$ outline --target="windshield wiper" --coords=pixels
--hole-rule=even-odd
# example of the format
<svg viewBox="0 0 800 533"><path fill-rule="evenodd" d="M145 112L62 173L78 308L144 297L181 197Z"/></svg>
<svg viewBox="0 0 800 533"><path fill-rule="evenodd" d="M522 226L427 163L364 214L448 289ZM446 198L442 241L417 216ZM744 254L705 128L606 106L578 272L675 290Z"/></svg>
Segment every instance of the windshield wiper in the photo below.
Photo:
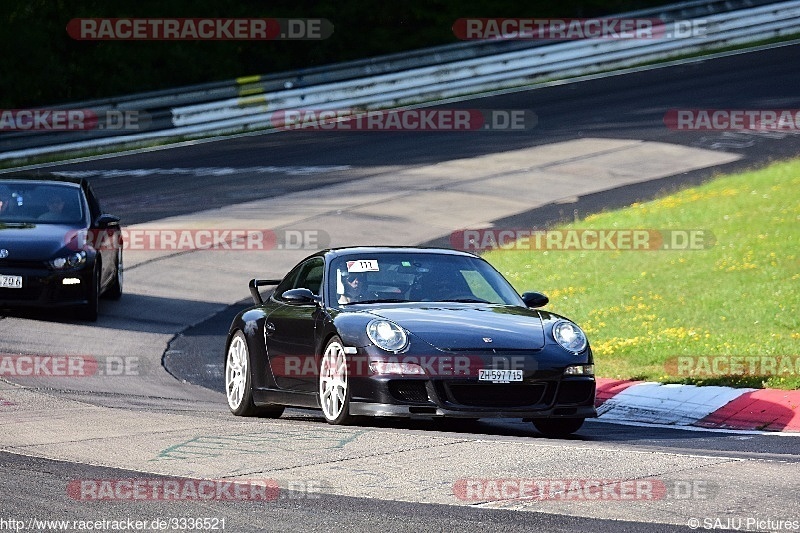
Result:
<svg viewBox="0 0 800 533"><path fill-rule="evenodd" d="M380 303L388 303L409 302L405 299L387 298L389 299L374 299L364 300L349 302L349 304Z"/></svg>
<svg viewBox="0 0 800 533"><path fill-rule="evenodd" d="M455 299L451 299L439 300L445 302L468 303L491 303L488 301L483 299L477 298L459 298Z"/></svg>
<svg viewBox="0 0 800 533"><path fill-rule="evenodd" d="M7 222L0 222L0 228L21 229L27 229L34 228L35 224L28 222L23 222L9 221Z"/></svg>

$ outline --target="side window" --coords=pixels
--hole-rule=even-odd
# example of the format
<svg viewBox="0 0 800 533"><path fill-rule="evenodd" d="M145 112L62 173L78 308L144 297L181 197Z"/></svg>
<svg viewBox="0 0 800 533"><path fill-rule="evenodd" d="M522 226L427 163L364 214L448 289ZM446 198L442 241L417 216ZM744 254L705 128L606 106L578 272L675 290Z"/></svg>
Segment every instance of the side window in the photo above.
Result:
<svg viewBox="0 0 800 533"><path fill-rule="evenodd" d="M274 294L276 299L280 300L283 293L288 290L296 288L307 288L319 296L322 283L324 267L324 260L320 257L316 257L304 262L293 270L276 289Z"/></svg>
<svg viewBox="0 0 800 533"><path fill-rule="evenodd" d="M85 190L87 202L89 205L90 214L92 222L95 220L102 214L102 210L98 200L91 187L87 182L85 185Z"/></svg>
<svg viewBox="0 0 800 533"><path fill-rule="evenodd" d="M298 278L295 288L307 288L317 295L319 295L323 277L324 263L321 258L317 258L318 260L309 261L309 263L313 263L308 268L303 270Z"/></svg>
<svg viewBox="0 0 800 533"><path fill-rule="evenodd" d="M273 293L273 297L281 301L282 294L288 290L294 288L294 283L304 265L304 264L299 265L288 274L286 276L282 282L277 286Z"/></svg>

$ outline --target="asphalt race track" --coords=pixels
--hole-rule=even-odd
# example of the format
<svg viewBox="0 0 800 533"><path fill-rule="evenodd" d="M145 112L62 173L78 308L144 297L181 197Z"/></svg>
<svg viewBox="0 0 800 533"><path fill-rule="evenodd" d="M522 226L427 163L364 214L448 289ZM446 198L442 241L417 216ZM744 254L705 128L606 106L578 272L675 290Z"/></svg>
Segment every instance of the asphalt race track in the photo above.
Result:
<svg viewBox="0 0 800 533"><path fill-rule="evenodd" d="M90 376L6 376L0 380L0 469L0 531L14 518L33 530L32 520L152 520L193 517L224 519L228 531L349 530L686 531L687 524L753 531L777 530L777 520L800 521L797 503L800 475L800 441L797 436L624 425L590 421L571 439L546 439L521 421L484 420L476 424L418 420L369 420L357 426L330 427L316 411L288 410L280 420L235 418L229 412L221 390L224 337L232 315L248 302L247 279L279 276L315 246L295 247L285 246L267 251L193 251L135 250L126 253L126 293L119 302L102 301L100 320L91 326L62 316L11 312L0 319L0 353L95 358L102 371ZM663 119L669 109L800 109L800 44L759 51L445 104L456 109L531 110L539 117L536 127L525 131L429 132L286 132L252 135L51 166L45 170L88 176L107 209L135 228L261 228L310 232L333 245L448 243L451 231L473 227L538 227L643 199L732 170L755 167L800 154L800 137L789 133L688 132L668 130ZM270 501L85 500L72 490L80 481L135 479L148 481L178 478L276 482L282 490ZM485 490L465 497L464 482L491 479L515 480L642 482L665 489L654 497L587 499L494 497Z"/></svg>

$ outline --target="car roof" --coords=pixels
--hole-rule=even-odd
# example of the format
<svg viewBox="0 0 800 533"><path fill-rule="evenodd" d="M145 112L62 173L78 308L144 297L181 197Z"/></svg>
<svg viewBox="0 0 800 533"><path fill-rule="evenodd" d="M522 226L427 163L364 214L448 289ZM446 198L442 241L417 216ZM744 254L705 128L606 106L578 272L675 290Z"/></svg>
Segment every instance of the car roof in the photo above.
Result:
<svg viewBox="0 0 800 533"><path fill-rule="evenodd" d="M43 183L53 183L70 184L80 186L86 182L85 178L62 176L55 175L47 173L41 173L39 174L4 174L0 175L0 182L9 181L31 181Z"/></svg>
<svg viewBox="0 0 800 533"><path fill-rule="evenodd" d="M402 246L352 246L348 247L340 247L323 250L314 255L324 255L331 259L342 256L347 255L366 253L417 253L443 255L449 255L476 258L479 257L474 254L464 251L445 248Z"/></svg>

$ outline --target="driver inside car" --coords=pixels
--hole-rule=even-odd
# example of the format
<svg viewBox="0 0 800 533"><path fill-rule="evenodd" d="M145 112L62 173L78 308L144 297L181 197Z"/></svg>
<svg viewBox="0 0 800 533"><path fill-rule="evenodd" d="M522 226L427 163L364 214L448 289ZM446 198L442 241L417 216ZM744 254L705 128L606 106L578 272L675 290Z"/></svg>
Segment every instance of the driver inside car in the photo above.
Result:
<svg viewBox="0 0 800 533"><path fill-rule="evenodd" d="M366 286L364 273L359 272L357 273L348 273L343 279L344 293L340 295L338 302L341 304L353 303L364 299Z"/></svg>

